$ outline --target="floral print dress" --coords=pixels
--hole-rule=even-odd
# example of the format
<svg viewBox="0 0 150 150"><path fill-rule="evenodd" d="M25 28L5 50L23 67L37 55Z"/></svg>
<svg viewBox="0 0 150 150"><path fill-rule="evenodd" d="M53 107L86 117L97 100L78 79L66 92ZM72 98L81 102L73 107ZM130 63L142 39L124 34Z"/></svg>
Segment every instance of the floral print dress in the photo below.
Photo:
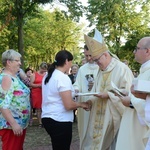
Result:
<svg viewBox="0 0 150 150"><path fill-rule="evenodd" d="M28 126L29 121L30 117L30 102L29 98L30 94L30 89L18 78L19 77L15 78L7 74L3 73L1 74L0 75L0 108L7 109L9 109L12 115L18 124L24 129ZM7 76L6 75L10 77L12 81L12 83L10 89L7 91L3 90L1 86L1 83L3 76ZM3 116L1 112L0 113L0 129L12 129L9 123Z"/></svg>

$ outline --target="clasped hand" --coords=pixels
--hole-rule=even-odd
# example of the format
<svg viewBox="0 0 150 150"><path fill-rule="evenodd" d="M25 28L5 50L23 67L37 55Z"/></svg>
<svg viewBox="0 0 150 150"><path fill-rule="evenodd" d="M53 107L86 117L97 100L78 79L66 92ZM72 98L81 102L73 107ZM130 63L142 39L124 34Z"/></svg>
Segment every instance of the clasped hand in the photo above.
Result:
<svg viewBox="0 0 150 150"><path fill-rule="evenodd" d="M81 106L84 110L88 111L91 110L92 102L90 100L86 102L81 102Z"/></svg>

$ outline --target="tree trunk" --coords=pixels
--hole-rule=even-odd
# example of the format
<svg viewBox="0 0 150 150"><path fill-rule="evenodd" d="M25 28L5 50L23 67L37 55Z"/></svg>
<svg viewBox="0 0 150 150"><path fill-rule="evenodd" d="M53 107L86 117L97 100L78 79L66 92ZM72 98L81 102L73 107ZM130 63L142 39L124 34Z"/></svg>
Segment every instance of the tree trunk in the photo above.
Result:
<svg viewBox="0 0 150 150"><path fill-rule="evenodd" d="M22 61L22 69L24 69L24 46L23 31L23 15L22 6L22 2L21 2L19 0L17 1L18 3L19 8L18 6L19 9L17 9L17 15L18 29L18 50L19 52L22 56L21 63Z"/></svg>
<svg viewBox="0 0 150 150"><path fill-rule="evenodd" d="M24 68L24 46L23 33L23 18L21 18L21 15L18 19L19 23L18 21L19 25L18 23L18 50L19 52L22 56L22 62L21 60L22 64L22 68Z"/></svg>

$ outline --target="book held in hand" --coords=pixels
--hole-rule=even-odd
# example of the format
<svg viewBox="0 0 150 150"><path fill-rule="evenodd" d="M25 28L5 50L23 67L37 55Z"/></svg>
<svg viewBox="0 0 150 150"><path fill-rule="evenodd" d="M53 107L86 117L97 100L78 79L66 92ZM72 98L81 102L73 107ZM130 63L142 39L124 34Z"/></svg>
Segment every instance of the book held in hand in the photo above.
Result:
<svg viewBox="0 0 150 150"><path fill-rule="evenodd" d="M134 90L137 91L144 93L150 93L150 81L138 79L136 78L134 79L132 84L134 85Z"/></svg>
<svg viewBox="0 0 150 150"><path fill-rule="evenodd" d="M127 96L123 93L122 92L111 80L111 85L113 89L109 90L112 92L117 94L122 97L125 96Z"/></svg>

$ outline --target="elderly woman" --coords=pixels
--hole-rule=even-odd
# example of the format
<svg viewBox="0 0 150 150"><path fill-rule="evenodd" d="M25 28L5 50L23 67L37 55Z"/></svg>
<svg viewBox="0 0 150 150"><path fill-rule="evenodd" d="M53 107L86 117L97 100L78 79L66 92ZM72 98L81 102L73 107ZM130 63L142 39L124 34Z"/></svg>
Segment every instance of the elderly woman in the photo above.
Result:
<svg viewBox="0 0 150 150"><path fill-rule="evenodd" d="M10 49L12 50L6 50L2 55L2 64L4 65L4 69L2 73L1 75L0 73L0 134L2 142L2 149L5 150L13 150L11 149L18 150L22 150L26 132L26 128L27 128L29 122L30 112L30 103L29 99L30 91L28 87L16 76L20 68L21 62L20 57L21 59L21 57L20 53L16 52L17 51Z"/></svg>

